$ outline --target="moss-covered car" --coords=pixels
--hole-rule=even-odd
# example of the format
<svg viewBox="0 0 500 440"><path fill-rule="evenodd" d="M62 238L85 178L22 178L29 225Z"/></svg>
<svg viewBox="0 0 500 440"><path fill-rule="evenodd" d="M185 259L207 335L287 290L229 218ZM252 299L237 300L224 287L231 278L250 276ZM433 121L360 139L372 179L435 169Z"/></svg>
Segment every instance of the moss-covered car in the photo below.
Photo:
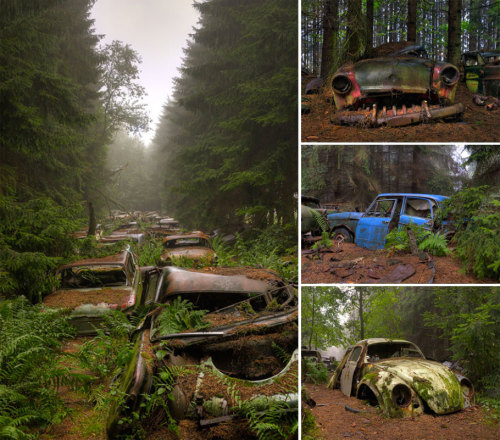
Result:
<svg viewBox="0 0 500 440"><path fill-rule="evenodd" d="M47 307L67 309L69 314L69 323L76 328L78 335L95 335L110 310L119 310L128 315L132 314L136 306L141 303L143 290L155 290L158 270L151 267L139 268L136 257L128 247L127 249L121 253L101 258L87 259L78 261L59 267L57 272L60 277L60 287L42 300Z"/></svg>
<svg viewBox="0 0 500 440"><path fill-rule="evenodd" d="M500 50L494 51L472 51L463 53L461 59L463 75L465 81L468 88L471 92L483 94L489 96L500 97Z"/></svg>
<svg viewBox="0 0 500 440"><path fill-rule="evenodd" d="M332 79L332 88L337 111L333 115L331 121L338 125L358 125L373 127L384 125L391 126L400 126L439 118L456 117L465 111L461 103L453 104L457 85L460 77L459 70L452 64L430 60L424 48L416 45L409 45L393 52L387 51L384 44L377 49L376 57L344 65L335 74Z"/></svg>
<svg viewBox="0 0 500 440"><path fill-rule="evenodd" d="M171 265L177 262L189 262L194 265L205 265L216 264L217 260L216 254L212 247L211 242L208 236L202 232L195 231L187 234L183 234L167 236L163 241L164 250L161 256L161 259L165 265Z"/></svg>
<svg viewBox="0 0 500 440"><path fill-rule="evenodd" d="M436 414L446 414L461 410L474 404L474 388L470 381L460 374L435 361L427 360L416 345L408 341L376 338L361 341L347 349L346 353L328 384L330 388L338 388L347 396L354 396L379 406L388 417L404 417L422 414L426 408Z"/></svg>
<svg viewBox="0 0 500 440"><path fill-rule="evenodd" d="M250 275L224 275L201 273L173 267L165 267L154 298L148 298L159 306L141 322L134 334L135 345L132 358L119 379L118 395L124 396L113 403L108 416L107 432L110 439L136 433L138 423L145 431L158 430L163 423L172 425L174 421L182 421L193 429L209 429L241 419L243 408L264 411L273 402L286 402L288 411L297 411L297 393L298 379L297 350L298 340L297 323L298 315L296 290L275 276L271 277L263 270L253 270ZM151 414L145 408L147 402L152 402L153 396L165 399ZM177 327L181 322L187 325ZM185 438L199 438L194 435Z"/></svg>

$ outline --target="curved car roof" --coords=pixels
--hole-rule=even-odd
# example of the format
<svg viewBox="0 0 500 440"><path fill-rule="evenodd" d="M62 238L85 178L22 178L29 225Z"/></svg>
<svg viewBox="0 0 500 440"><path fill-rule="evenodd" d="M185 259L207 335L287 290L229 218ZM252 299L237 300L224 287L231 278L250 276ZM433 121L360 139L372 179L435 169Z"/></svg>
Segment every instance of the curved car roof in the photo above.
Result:
<svg viewBox="0 0 500 440"><path fill-rule="evenodd" d="M194 231L194 232L187 234L172 235L167 237L163 240L163 242L175 240L185 238L203 238L208 240L209 238L206 234L200 231Z"/></svg>
<svg viewBox="0 0 500 440"><path fill-rule="evenodd" d="M70 267L79 266L102 265L125 265L127 260L127 256L130 252L126 250L123 252L105 257L88 259L79 260L59 267L57 271Z"/></svg>
<svg viewBox="0 0 500 440"><path fill-rule="evenodd" d="M441 202L449 198L448 196L438 195L429 194L411 193L383 193L376 196L378 197L382 196L386 197L393 196L414 197L418 197L431 198L437 201Z"/></svg>

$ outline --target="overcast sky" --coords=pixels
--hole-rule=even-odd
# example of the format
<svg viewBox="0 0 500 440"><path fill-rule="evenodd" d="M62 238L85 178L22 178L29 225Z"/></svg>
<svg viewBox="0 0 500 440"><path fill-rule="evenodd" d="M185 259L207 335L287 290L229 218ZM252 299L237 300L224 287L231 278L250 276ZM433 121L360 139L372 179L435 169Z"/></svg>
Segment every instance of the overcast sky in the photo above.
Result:
<svg viewBox="0 0 500 440"><path fill-rule="evenodd" d="M92 12L92 17L95 21L95 27L96 33L105 35L101 42L107 43L116 40L120 40L128 44L142 56L141 75L141 85L145 87L148 95L146 99L150 116L152 120L150 131L141 138L148 144L153 136L162 111L162 107L171 93L173 85L172 79L178 75L178 69L181 65L183 54L182 50L186 45L186 41L198 20L198 13L192 6L192 0L97 0Z"/></svg>

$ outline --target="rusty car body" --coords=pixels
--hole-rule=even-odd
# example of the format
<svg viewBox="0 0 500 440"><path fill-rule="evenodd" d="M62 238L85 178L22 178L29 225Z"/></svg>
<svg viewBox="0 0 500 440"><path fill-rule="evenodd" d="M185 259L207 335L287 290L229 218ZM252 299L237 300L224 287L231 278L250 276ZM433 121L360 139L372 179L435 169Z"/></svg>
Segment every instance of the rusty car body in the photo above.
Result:
<svg viewBox="0 0 500 440"><path fill-rule="evenodd" d="M110 409L107 422L108 438L113 439L128 432L131 428L127 421L132 411L141 411L144 396L154 392L156 379L165 375L165 371L180 375L171 382L170 399L166 397L169 415L155 414L155 424L169 416L177 420L185 419L197 421L197 428L211 426L238 416L236 403L244 401L264 411L272 400L286 401L297 411L298 396L297 392L298 372L297 294L295 288L276 278L266 280L250 278L244 275L224 275L201 273L173 267L164 267L155 294L146 300L160 305L141 322L134 333L135 343L132 359L119 379L119 391L126 399L114 402ZM206 310L204 317L208 324L201 330L194 329L170 334L162 333L159 322L164 309L177 300L190 301L196 309ZM277 353L287 353L287 360Z"/></svg>
<svg viewBox="0 0 500 440"><path fill-rule="evenodd" d="M216 264L217 258L216 254L211 245L211 241L207 235L200 231L194 231L187 234L166 236L163 241L164 251L161 256L161 260L167 265L175 264L176 261L188 260L194 264Z"/></svg>
<svg viewBox="0 0 500 440"><path fill-rule="evenodd" d="M411 223L432 231L435 225L434 221L443 201L449 197L439 195L404 193L384 193L378 195L365 212L351 212L333 213L328 215L328 221L334 240L339 241L354 242L359 246L371 249L380 249L384 247L386 235L394 228L405 228Z"/></svg>
<svg viewBox="0 0 500 440"><path fill-rule="evenodd" d="M468 88L471 92L500 98L500 51L496 51L471 51L463 53L461 57L461 66L464 80Z"/></svg>
<svg viewBox="0 0 500 440"><path fill-rule="evenodd" d="M344 395L357 397L379 406L388 417L404 417L422 414L426 408L436 414L447 414L461 410L474 404L474 389L472 384L467 378L438 362L427 360L418 347L409 341L374 338L360 341L348 349L328 384L329 388L339 388Z"/></svg>
<svg viewBox="0 0 500 440"><path fill-rule="evenodd" d="M143 274L138 265L136 257L131 250L128 248L121 253L101 258L81 260L59 267L57 273L60 277L60 287L42 300L47 307L69 309L69 323L77 329L78 335L94 335L104 320L107 313L111 310L118 310L127 314L131 314L137 302L141 302L142 291L144 286ZM153 268L146 268L153 271Z"/></svg>
<svg viewBox="0 0 500 440"><path fill-rule="evenodd" d="M457 85L460 75L456 66L443 62L436 62L429 59L424 48L416 45L411 45L381 56L343 65L332 77L332 86L335 104L337 110L330 121L338 125L360 125L368 127L386 126L401 126L434 119L459 116L465 109L461 103L453 104Z"/></svg>

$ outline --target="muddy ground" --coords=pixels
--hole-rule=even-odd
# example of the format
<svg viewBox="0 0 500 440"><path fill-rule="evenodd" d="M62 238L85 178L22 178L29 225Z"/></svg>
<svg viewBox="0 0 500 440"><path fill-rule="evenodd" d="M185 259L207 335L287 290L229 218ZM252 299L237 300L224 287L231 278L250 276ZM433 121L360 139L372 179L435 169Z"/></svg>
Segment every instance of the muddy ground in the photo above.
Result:
<svg viewBox="0 0 500 440"><path fill-rule="evenodd" d="M495 281L484 279L480 280L471 275L462 273L461 261L451 256L443 257L430 256L426 255L423 260L418 256L407 254L392 254L385 250L371 250L360 247L353 243L344 243L339 244L335 243L325 252L309 254L305 248L302 252L301 281L305 284L333 283L382 284L398 284L402 283L419 284L460 284L483 283L495 283ZM412 274L404 279L395 275L402 274Z"/></svg>
<svg viewBox="0 0 500 440"><path fill-rule="evenodd" d="M347 397L338 390L332 390L323 385L306 384L305 388L308 394L317 404L312 410L320 434L324 440L401 440L405 439L420 440L496 440L500 438L500 426L489 419L485 411L478 405L453 414L437 416L426 414L413 418L391 419L378 414L376 408L364 405L362 401L352 397ZM356 414L345 410L346 404L350 407L362 411Z"/></svg>
<svg viewBox="0 0 500 440"><path fill-rule="evenodd" d="M330 123L330 116L336 112L335 107L332 103L332 92L328 91L315 95L307 95L311 100L309 104L311 109L310 113L302 115L302 142L381 142L456 142L460 143L489 142L497 142L500 137L500 108L491 112L484 107L475 105L472 101L473 94L466 87L464 83L460 82L457 89L455 103L464 103L465 109L462 121L452 122L439 121L396 128L389 127L369 128L364 128L349 126L338 126Z"/></svg>

